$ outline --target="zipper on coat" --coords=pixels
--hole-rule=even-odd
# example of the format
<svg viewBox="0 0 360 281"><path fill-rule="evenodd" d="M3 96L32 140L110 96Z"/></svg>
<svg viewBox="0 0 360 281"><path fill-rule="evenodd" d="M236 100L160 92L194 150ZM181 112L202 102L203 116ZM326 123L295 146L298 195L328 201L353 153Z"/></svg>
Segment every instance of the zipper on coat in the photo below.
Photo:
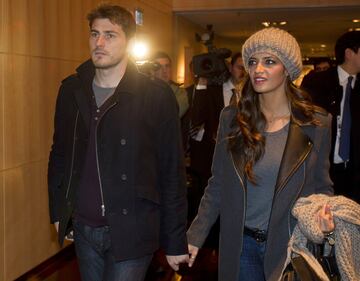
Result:
<svg viewBox="0 0 360 281"><path fill-rule="evenodd" d="M244 193L244 199L243 212L243 216L242 225L241 227L244 233L244 227L246 218L246 214L247 196L247 192L245 187L244 182L242 178L239 174L235 164L234 159L232 154L230 154L232 159L232 163L236 173L240 181L242 189L243 189ZM241 247L241 251L239 252L242 252L242 244Z"/></svg>
<svg viewBox="0 0 360 281"><path fill-rule="evenodd" d="M70 174L67 188L65 198L67 199L68 197L71 183L73 171L74 161L75 150L76 134L77 125L79 113L79 111L77 111L74 128L73 133L73 139L72 152L71 161Z"/></svg>
<svg viewBox="0 0 360 281"><path fill-rule="evenodd" d="M95 130L95 144L96 160L98 176L100 190L101 202L101 213L103 217L105 216L105 212L106 210L104 200L102 184L100 170L99 166L98 149L97 131L98 127L99 124L104 115L114 106L116 105L116 102L115 102L107 108L103 114L100 117L96 125Z"/></svg>

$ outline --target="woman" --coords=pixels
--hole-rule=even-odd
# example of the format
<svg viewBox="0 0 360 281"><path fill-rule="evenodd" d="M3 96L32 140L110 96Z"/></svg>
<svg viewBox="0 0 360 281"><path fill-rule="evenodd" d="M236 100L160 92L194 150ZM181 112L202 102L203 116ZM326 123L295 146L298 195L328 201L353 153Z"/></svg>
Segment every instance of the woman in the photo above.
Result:
<svg viewBox="0 0 360 281"><path fill-rule="evenodd" d="M278 280L283 271L287 252L287 245L296 222L295 218L291 216L291 210L297 198L317 193L333 194L332 185L329 175L330 126L331 116L308 101L304 93L291 84L300 74L302 67L300 48L295 38L285 31L275 28L266 28L252 35L243 46L242 52L244 64L249 76L242 92L238 105L225 108L222 112L213 162L212 175L199 207L198 214L188 231L190 259L189 267L193 264L199 249L202 245L210 228L219 214L221 223L220 232L219 281L269 281ZM318 214L319 227L324 232L331 231L334 227L329 207L326 204Z"/></svg>

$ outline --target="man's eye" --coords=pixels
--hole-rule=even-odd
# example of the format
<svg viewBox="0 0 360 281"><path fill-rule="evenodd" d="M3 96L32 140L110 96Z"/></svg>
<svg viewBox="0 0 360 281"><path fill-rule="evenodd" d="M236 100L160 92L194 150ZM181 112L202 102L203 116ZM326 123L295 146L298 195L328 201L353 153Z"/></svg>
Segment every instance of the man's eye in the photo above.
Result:
<svg viewBox="0 0 360 281"><path fill-rule="evenodd" d="M98 35L99 34L95 32L91 32L90 35L92 38L96 38Z"/></svg>
<svg viewBox="0 0 360 281"><path fill-rule="evenodd" d="M106 38L109 39L111 39L115 37L115 35L110 33L108 34L106 34Z"/></svg>

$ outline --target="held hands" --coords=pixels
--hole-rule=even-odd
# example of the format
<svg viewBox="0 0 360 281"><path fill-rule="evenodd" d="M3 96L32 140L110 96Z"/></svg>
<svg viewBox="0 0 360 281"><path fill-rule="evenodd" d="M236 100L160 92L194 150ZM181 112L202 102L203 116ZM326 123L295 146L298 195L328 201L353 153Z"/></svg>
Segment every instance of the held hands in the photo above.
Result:
<svg viewBox="0 0 360 281"><path fill-rule="evenodd" d="M192 267L199 250L199 248L190 244L188 245L189 255L185 255L173 256L166 255L166 258L169 264L172 268L173 270L178 271L179 269L179 264L182 263L188 263L188 267Z"/></svg>
<svg viewBox="0 0 360 281"><path fill-rule="evenodd" d="M189 257L186 253L185 255L175 255L177 256L166 255L166 258L168 263L174 271L178 271L179 269L179 264L182 263L189 263Z"/></svg>
<svg viewBox="0 0 360 281"><path fill-rule="evenodd" d="M325 204L319 211L317 217L317 221L320 229L324 234L332 232L335 228L335 226L332 214L330 208L331 207L327 204Z"/></svg>

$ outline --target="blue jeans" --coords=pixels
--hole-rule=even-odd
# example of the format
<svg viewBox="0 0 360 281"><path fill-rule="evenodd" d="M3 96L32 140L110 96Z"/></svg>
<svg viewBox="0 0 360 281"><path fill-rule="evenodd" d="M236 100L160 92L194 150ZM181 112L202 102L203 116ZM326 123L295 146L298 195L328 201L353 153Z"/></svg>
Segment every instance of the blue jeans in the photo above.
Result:
<svg viewBox="0 0 360 281"><path fill-rule="evenodd" d="M242 253L240 259L240 272L239 281L265 281L264 270L264 258L265 248L266 242L258 242L253 238L244 234L243 239L243 244Z"/></svg>
<svg viewBox="0 0 360 281"><path fill-rule="evenodd" d="M83 281L143 281L145 277L147 269L152 259L152 255L148 255L140 258L122 261L115 261L115 259L111 249L111 243L109 230L108 226L94 228L83 224L73 219L74 235L74 241L81 277Z"/></svg>

